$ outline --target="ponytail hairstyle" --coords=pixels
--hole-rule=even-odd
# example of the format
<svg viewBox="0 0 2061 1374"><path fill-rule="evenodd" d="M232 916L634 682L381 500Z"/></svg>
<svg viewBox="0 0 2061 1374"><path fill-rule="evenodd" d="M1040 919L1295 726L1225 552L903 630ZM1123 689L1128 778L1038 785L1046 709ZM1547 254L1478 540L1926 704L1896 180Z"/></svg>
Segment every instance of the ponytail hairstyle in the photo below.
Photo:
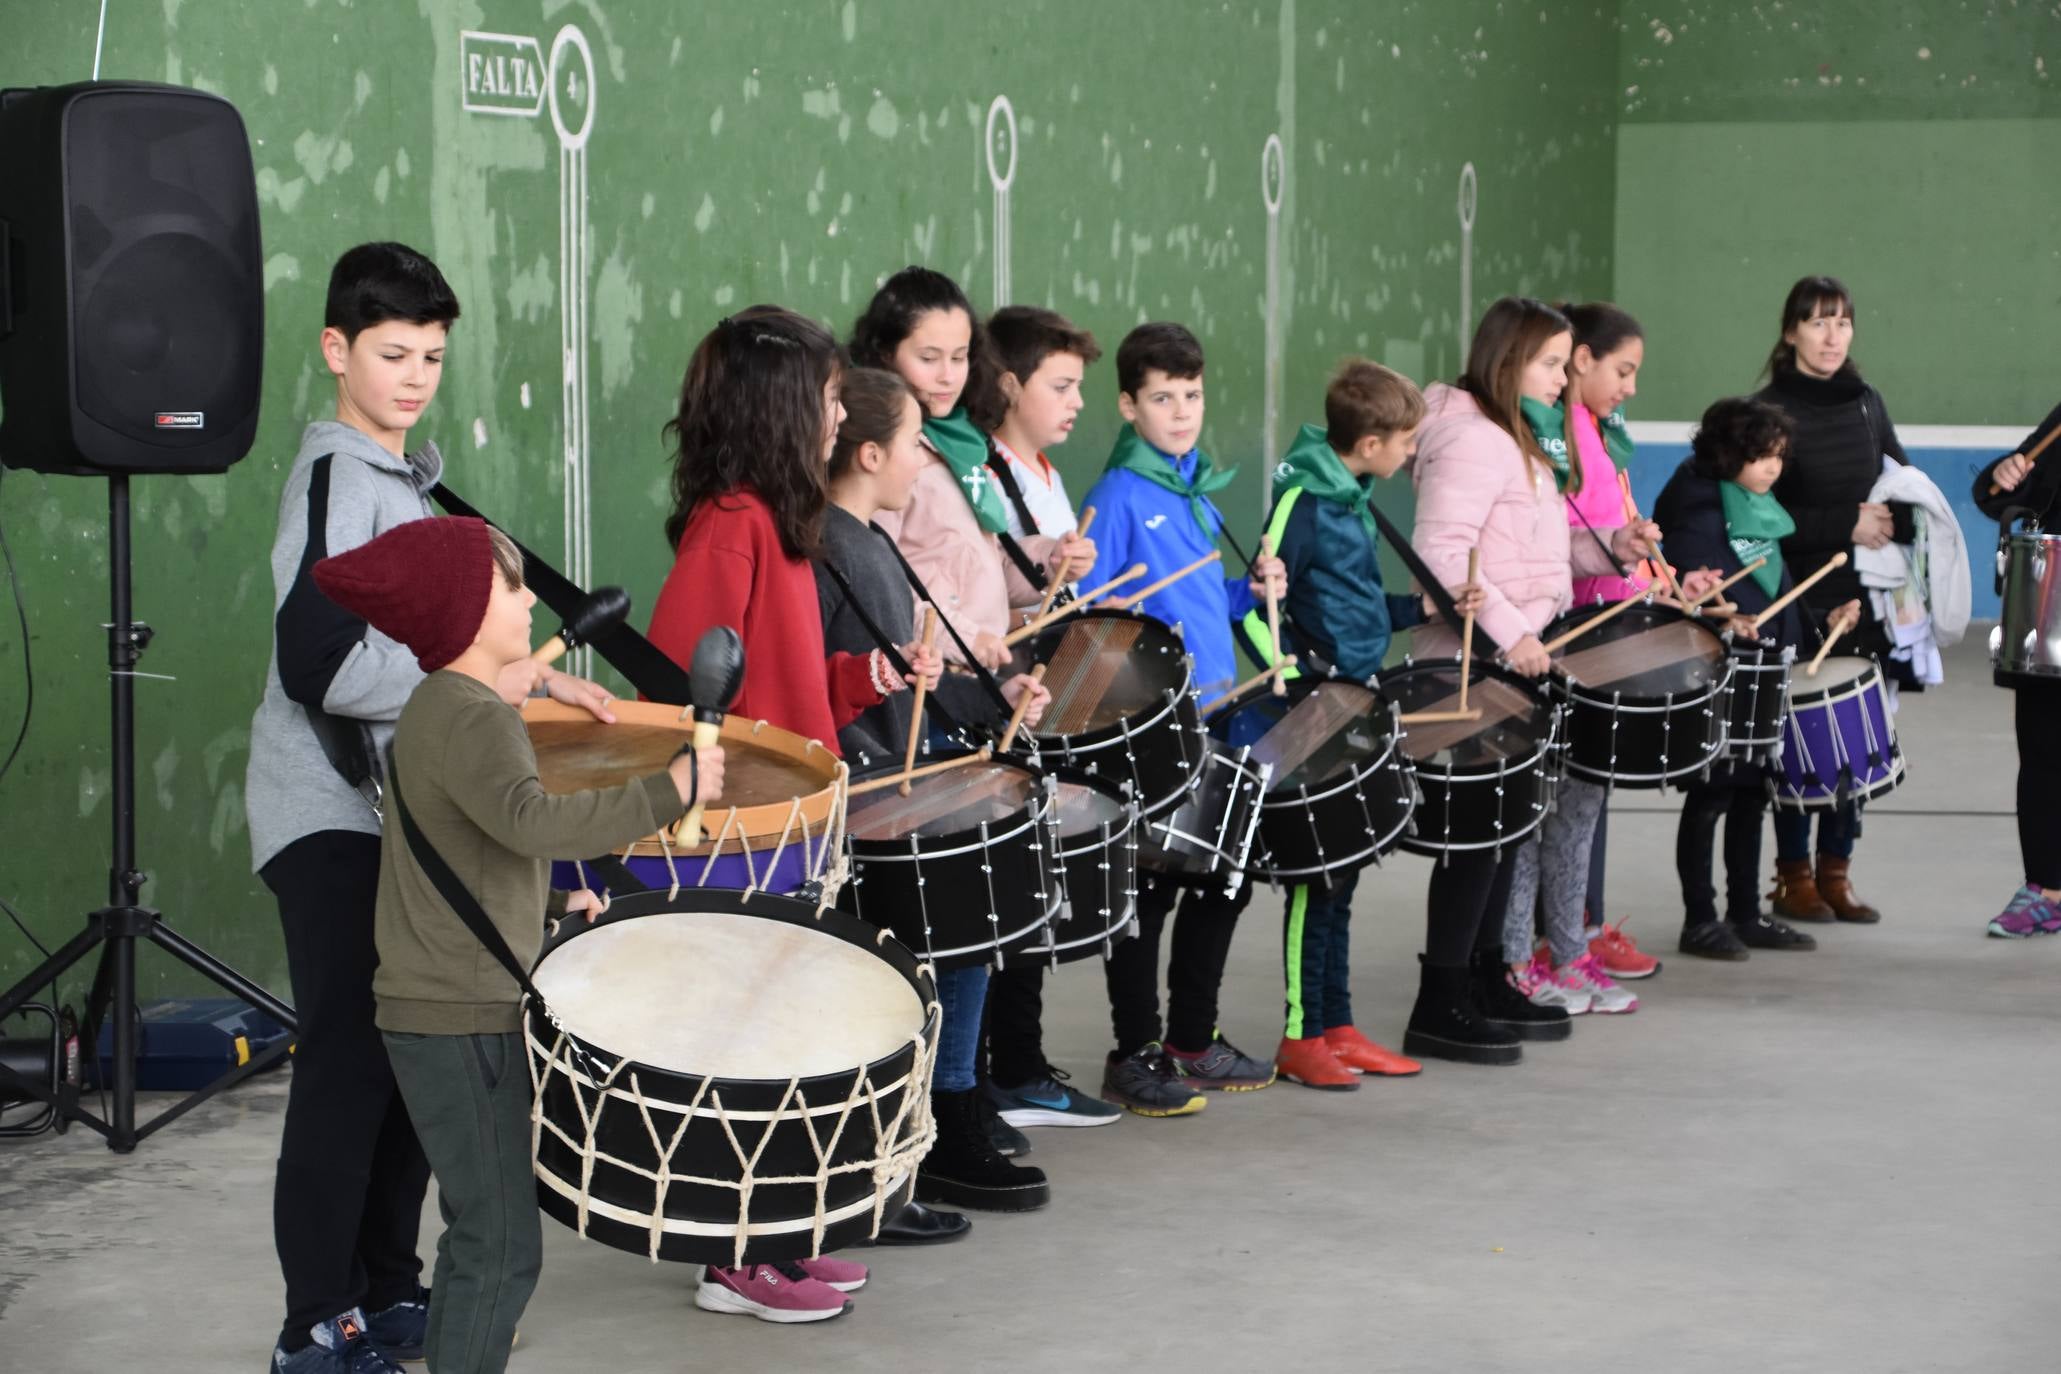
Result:
<svg viewBox="0 0 2061 1374"><path fill-rule="evenodd" d="M840 394L845 413L828 467L829 480L836 481L851 471L857 455L867 442L887 449L901 432L910 400L916 402L919 418L923 413L922 401L913 387L898 373L885 368L855 367L841 375Z"/></svg>
<svg viewBox="0 0 2061 1374"><path fill-rule="evenodd" d="M834 336L814 321L775 305L755 305L721 321L698 344L687 365L676 414L663 431L674 448L673 509L665 525L667 541L676 548L696 507L748 486L770 505L785 553L799 559L815 553L827 497L824 470L824 392L840 371L840 356Z"/></svg>
<svg viewBox="0 0 2061 1374"><path fill-rule="evenodd" d="M1644 338L1643 329L1635 318L1622 308L1607 302L1574 303L1564 302L1553 307L1570 323L1575 347L1586 346L1598 361L1616 351L1626 343Z"/></svg>
<svg viewBox="0 0 2061 1374"><path fill-rule="evenodd" d="M1790 289L1784 303L1776 341L1762 372L1763 376L1771 378L1785 368L1793 368L1795 364L1795 348L1785 339L1788 332L1797 325L1820 316L1844 316L1857 322L1857 313L1852 295L1840 280L1833 276L1819 275L1801 278ZM1843 367L1856 369L1850 354Z"/></svg>
<svg viewBox="0 0 2061 1374"><path fill-rule="evenodd" d="M967 379L960 397L968 416L983 432L992 433L1000 426L1008 408L985 327L962 289L947 275L922 266L909 266L892 275L880 286L852 329L847 351L854 366L893 370L895 354L922 316L933 311L963 311L970 326Z"/></svg>
<svg viewBox="0 0 2061 1374"><path fill-rule="evenodd" d="M1532 298L1506 296L1493 303L1481 318L1469 350L1466 367L1456 385L1474 398L1484 414L1513 438L1526 458L1551 470L1552 465L1521 411L1523 372L1530 361L1555 334L1573 331L1569 319L1551 306ZM1579 474L1579 465L1570 463L1572 472Z"/></svg>

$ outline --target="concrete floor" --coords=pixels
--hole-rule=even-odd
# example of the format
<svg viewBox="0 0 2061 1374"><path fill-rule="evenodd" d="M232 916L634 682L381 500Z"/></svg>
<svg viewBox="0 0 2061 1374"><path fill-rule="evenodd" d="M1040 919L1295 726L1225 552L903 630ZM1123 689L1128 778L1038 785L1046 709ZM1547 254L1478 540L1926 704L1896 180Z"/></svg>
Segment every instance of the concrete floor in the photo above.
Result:
<svg viewBox="0 0 2061 1374"><path fill-rule="evenodd" d="M2017 883L2009 706L1973 652L1961 650L1952 688L1908 701L1900 722L1912 779L1869 817L1857 877L1885 924L1822 932L1820 951L1720 966L1671 957L1635 1016L1581 1023L1571 1043L1534 1047L1514 1070L1433 1066L1421 1077L1334 1096L1287 1085L1213 1101L1200 1117L1033 1135L1057 1201L1039 1215L981 1219L962 1245L879 1255L876 1280L842 1321L793 1330L698 1312L688 1302L689 1275L582 1242L546 1221L547 1273L524 1322L514 1370L1256 1370L1306 1364L1381 1370L2052 1371L2061 1361L2061 1310L2052 1293L2061 1241L2054 1144L2061 1136L2061 942L1986 941L1982 924ZM278 1316L268 1192L286 1080L278 1075L209 1104L122 1160L80 1131L0 1147L0 1370L259 1369ZM1427 861L1401 857L1362 883L1356 931L1360 1024L1394 1044L1413 988ZM1679 912L1671 866L1673 815L1663 797L1620 793L1611 852L1611 905L1654 950L1670 950ZM1241 931L1225 993L1227 1033L1254 1051L1278 1037L1278 900L1263 893ZM1099 976L1078 965L1054 981L1049 1049L1092 1084L1107 1031Z"/></svg>

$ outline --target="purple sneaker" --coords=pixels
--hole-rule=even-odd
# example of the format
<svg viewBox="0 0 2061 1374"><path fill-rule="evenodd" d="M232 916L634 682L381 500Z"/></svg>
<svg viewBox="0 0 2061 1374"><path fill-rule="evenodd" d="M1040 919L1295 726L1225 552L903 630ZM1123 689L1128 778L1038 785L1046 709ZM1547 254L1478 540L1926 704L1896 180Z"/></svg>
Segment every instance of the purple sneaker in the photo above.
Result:
<svg viewBox="0 0 2061 1374"><path fill-rule="evenodd" d="M2061 905L2046 896L2041 888L2029 884L2018 890L2004 910L1989 922L1987 930L1990 937L2025 938L2033 936L2061 934Z"/></svg>

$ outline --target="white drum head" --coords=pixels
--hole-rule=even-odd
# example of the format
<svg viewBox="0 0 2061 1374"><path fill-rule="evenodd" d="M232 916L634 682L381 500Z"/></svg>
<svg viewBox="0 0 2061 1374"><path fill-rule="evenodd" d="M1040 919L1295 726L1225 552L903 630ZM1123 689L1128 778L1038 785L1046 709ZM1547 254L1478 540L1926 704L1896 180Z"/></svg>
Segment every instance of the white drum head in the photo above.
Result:
<svg viewBox="0 0 2061 1374"><path fill-rule="evenodd" d="M1799 694L1831 691L1851 684L1875 667L1874 660L1866 657L1827 657L1814 676L1802 671L1797 672L1792 679L1792 691Z"/></svg>
<svg viewBox="0 0 2061 1374"><path fill-rule="evenodd" d="M797 924L727 913L703 912L657 915L605 925L570 940L541 961L532 978L565 1029L601 1050L681 1073L741 1080L775 1080L847 1072L890 1055L920 1035L926 1018L916 991L889 963L844 940Z"/></svg>

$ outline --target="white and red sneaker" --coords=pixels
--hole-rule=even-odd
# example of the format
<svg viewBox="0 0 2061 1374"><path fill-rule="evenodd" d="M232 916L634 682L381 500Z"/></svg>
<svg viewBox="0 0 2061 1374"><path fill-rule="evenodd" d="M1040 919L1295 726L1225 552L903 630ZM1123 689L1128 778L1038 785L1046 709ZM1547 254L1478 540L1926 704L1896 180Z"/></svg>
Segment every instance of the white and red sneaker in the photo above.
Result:
<svg viewBox="0 0 2061 1374"><path fill-rule="evenodd" d="M824 1255L800 1260L795 1263L812 1278L844 1293L856 1292L865 1287L870 1275L866 1265L829 1255Z"/></svg>
<svg viewBox="0 0 2061 1374"><path fill-rule="evenodd" d="M694 1297L696 1307L719 1313L749 1315L764 1321L786 1324L824 1321L841 1315L853 1306L843 1293L809 1274L800 1264L784 1262L733 1267L707 1266Z"/></svg>
<svg viewBox="0 0 2061 1374"><path fill-rule="evenodd" d="M1614 924L1605 924L1589 941L1589 953L1597 959L1608 976L1617 981L1634 981L1650 977L1659 972L1662 966L1660 961L1640 950L1632 938L1624 933L1625 918Z"/></svg>

